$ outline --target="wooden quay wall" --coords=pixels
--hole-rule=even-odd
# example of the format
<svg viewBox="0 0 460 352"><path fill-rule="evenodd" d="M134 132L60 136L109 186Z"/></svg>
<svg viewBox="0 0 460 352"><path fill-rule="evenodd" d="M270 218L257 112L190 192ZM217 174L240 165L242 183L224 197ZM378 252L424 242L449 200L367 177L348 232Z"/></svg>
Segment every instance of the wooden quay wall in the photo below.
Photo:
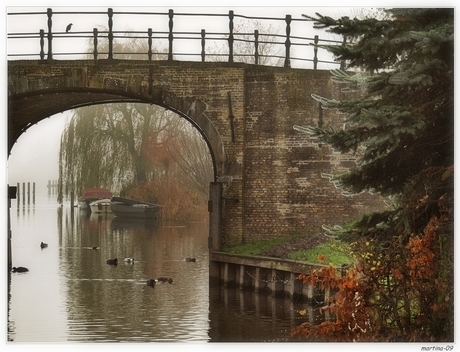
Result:
<svg viewBox="0 0 460 352"><path fill-rule="evenodd" d="M305 283L298 279L299 274L303 274L310 273L312 270L321 268L323 265L291 260L260 256L256 256L233 254L224 252L210 251L210 285L220 285L226 287L237 287L242 290L249 290L257 293L278 296L288 297L292 299L306 301L310 304L315 305L319 305L327 301L332 293L330 289L322 291L317 288Z"/></svg>

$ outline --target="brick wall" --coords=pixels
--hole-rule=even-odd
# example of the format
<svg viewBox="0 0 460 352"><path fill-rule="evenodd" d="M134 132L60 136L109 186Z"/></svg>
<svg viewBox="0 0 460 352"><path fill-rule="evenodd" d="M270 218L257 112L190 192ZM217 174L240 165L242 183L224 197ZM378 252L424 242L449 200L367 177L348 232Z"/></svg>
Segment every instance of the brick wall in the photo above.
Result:
<svg viewBox="0 0 460 352"><path fill-rule="evenodd" d="M338 88L332 85L329 72L321 71L289 70L289 72L276 68L253 68L247 70L246 76L245 145L243 172L243 183L244 223L243 237L245 241L277 237L295 233L304 233L321 231L321 224L335 225L366 211L380 208L382 204L374 197L367 194L346 197L320 174L342 172L354 166L354 157L350 155L343 156L332 152L329 147L313 145L306 135L292 129L294 125L319 125L319 103L311 98L311 93L337 98L341 95ZM322 110L323 126L330 124L337 128L342 127L341 116L330 110Z"/></svg>

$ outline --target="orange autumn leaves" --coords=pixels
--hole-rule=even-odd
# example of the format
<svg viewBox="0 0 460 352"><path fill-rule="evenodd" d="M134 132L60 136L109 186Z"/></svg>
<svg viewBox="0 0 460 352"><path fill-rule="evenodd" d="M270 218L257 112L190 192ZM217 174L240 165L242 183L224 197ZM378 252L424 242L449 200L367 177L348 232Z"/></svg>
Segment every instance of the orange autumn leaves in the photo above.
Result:
<svg viewBox="0 0 460 352"><path fill-rule="evenodd" d="M321 255L318 255L317 259L319 263L325 263L327 259L327 257L323 254L319 254Z"/></svg>
<svg viewBox="0 0 460 352"><path fill-rule="evenodd" d="M318 325L305 323L292 330L292 336L313 337L330 342L353 341L426 341L433 338L432 331L446 323L452 296L447 279L446 269L440 268L440 263L449 264L442 260L442 246L448 246L443 241L445 236L444 227L449 219L444 215L432 217L425 229L419 234L411 234L404 245L398 235L383 245L374 239L362 240L352 244L355 261L354 265L349 269L325 266L308 274L299 275L300 280L321 290L330 290L329 299L318 310L329 313L325 321ZM327 257L321 254L317 257L319 262L326 263Z"/></svg>

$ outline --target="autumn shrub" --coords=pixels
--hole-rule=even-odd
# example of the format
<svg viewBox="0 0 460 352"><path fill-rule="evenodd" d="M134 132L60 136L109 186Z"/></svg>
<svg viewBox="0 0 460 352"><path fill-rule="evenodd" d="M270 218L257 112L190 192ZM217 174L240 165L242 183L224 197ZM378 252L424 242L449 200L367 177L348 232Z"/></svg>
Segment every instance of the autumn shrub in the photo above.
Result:
<svg viewBox="0 0 460 352"><path fill-rule="evenodd" d="M438 216L433 216L424 230L418 234L413 234L406 240L401 236L394 236L391 241L381 242L377 239L362 239L351 244L354 255L354 266L344 273L340 268L331 265L314 271L307 275L300 275L299 278L304 282L322 289L334 289L338 292L319 310L323 312L328 310L333 318L318 325L305 323L293 329L292 335L296 336L320 338L331 342L358 341L376 341L380 342L399 341L453 341L453 248L447 240L446 229L451 222L446 212Z"/></svg>
<svg viewBox="0 0 460 352"><path fill-rule="evenodd" d="M190 188L185 187L183 182L178 179L172 178L161 178L159 177L151 181L135 184L125 189L123 193L126 197L162 205L161 220L168 221L203 222L208 221L207 200L207 195L199 192Z"/></svg>

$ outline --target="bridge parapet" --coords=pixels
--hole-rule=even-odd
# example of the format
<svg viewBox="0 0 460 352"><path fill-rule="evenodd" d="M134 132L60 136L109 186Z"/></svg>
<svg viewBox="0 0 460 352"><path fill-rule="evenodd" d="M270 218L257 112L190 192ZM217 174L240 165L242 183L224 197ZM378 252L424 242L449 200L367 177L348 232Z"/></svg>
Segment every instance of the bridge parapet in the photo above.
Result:
<svg viewBox="0 0 460 352"><path fill-rule="evenodd" d="M278 65L317 69L319 65L333 65L334 69L343 64L335 62L332 57L322 46L331 44L338 45L343 44L343 38L311 36L306 38L303 34L311 28L310 21L305 18L289 15L274 17L250 16L234 13L233 9L225 13L194 13L154 8L145 8L141 11L126 11L110 8L99 8L89 11L69 11L65 8L35 10L26 12L10 10L7 15L9 28L16 28L19 21L27 30L14 31L8 30L8 59L38 58L42 60L51 60L61 57L80 59L106 60L136 58L150 61L155 60L185 60L240 62L269 65ZM145 52L129 51L129 42L134 40L145 43ZM71 17L74 25L64 31L63 21ZM105 29L89 28L90 20L97 21ZM204 23L214 29L207 29L196 30L197 23ZM226 42L226 48L212 51L208 48L219 48L222 42ZM36 52L24 52L24 48L41 48ZM279 33L271 31L272 26L280 29ZM122 51L115 49L117 43L123 47ZM130 30L120 30L123 26L136 29ZM42 23L37 27L31 27L31 23ZM222 31L223 22L229 30ZM239 50L238 47L244 47L244 51ZM252 27L256 28L250 33Z"/></svg>

